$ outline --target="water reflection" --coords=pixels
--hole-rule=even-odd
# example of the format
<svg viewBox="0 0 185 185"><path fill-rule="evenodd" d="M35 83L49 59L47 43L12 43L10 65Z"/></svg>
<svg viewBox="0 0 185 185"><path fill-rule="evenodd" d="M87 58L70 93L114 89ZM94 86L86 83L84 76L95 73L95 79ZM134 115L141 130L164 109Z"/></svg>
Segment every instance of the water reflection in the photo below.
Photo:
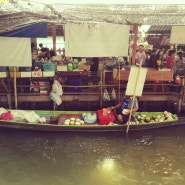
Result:
<svg viewBox="0 0 185 185"><path fill-rule="evenodd" d="M0 130L0 182L4 185L80 185L138 185L154 185L158 184L165 185L181 185L185 180L185 170L184 166L185 152L185 135L184 137L185 128L172 128L149 131L131 133L127 136L123 133L108 133L104 134L100 133L51 133L33 132L6 130Z"/></svg>

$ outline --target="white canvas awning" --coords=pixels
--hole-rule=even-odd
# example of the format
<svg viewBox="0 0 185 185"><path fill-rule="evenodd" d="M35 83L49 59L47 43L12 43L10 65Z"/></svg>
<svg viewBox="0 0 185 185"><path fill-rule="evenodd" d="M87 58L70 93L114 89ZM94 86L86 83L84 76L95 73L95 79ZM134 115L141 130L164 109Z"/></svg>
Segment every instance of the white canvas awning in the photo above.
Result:
<svg viewBox="0 0 185 185"><path fill-rule="evenodd" d="M78 57L89 57L96 56L94 57L117 56L128 56L129 34L130 27L125 25L111 24L78 24L70 23L65 25L65 55L67 56Z"/></svg>
<svg viewBox="0 0 185 185"><path fill-rule="evenodd" d="M28 67L32 66L31 47L31 39L29 38L22 38L4 37L0 37L0 41L1 45L0 50L0 55L1 61L0 66L17 66Z"/></svg>
<svg viewBox="0 0 185 185"><path fill-rule="evenodd" d="M170 43L175 44L185 44L185 26L172 26L171 32Z"/></svg>

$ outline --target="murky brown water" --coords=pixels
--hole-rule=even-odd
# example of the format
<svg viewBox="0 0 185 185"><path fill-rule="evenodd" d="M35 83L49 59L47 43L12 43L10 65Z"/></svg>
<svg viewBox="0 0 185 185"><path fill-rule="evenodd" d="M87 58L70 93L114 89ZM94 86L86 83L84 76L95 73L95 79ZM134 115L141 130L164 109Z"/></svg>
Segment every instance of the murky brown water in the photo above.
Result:
<svg viewBox="0 0 185 185"><path fill-rule="evenodd" d="M158 130L130 132L127 137L124 133L49 133L9 130L0 129L0 184L5 185L146 185L183 185L185 181L185 125L177 128L166 128Z"/></svg>

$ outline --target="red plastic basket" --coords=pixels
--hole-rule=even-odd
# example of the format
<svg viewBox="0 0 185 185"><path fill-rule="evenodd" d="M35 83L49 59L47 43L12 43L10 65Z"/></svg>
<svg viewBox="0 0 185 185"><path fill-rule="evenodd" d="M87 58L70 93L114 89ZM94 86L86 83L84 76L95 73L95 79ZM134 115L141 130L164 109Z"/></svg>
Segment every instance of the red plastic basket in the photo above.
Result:
<svg viewBox="0 0 185 185"><path fill-rule="evenodd" d="M111 115L108 115L104 116L103 114L103 110L97 110L98 117L99 121L99 124L104 125L106 125L110 123L110 122L114 122L115 121L115 117L112 111L110 114Z"/></svg>

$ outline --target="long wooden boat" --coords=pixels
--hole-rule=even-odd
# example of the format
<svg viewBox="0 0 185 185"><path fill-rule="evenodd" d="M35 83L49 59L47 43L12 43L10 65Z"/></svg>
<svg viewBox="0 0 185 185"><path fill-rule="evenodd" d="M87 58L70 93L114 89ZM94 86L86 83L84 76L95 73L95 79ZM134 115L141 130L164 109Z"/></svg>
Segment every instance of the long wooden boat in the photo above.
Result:
<svg viewBox="0 0 185 185"><path fill-rule="evenodd" d="M35 122L21 121L16 119L8 120L0 120L0 127L2 128L21 129L28 130L41 131L45 131L66 132L122 132L126 131L127 125L118 124L115 122L111 122L107 124L102 124L102 122L98 117L95 123L87 123L75 125L76 124L64 124L66 119L68 120L73 118L83 120L83 117L84 111L42 111L36 110L38 111L33 111L42 118L45 117L47 122L43 123ZM147 123L142 120L139 124L137 119L131 121L129 125L129 131L137 130L154 129L165 127L176 126L185 125L185 118L181 117L182 118L178 118L178 117L173 115L173 120L169 120L155 121L152 122L150 121ZM162 112L144 112L140 113L137 113L136 117L143 117L140 115L145 115L145 117L148 117L152 115L157 116L163 114ZM86 110L85 114L93 113L95 112L87 112Z"/></svg>

